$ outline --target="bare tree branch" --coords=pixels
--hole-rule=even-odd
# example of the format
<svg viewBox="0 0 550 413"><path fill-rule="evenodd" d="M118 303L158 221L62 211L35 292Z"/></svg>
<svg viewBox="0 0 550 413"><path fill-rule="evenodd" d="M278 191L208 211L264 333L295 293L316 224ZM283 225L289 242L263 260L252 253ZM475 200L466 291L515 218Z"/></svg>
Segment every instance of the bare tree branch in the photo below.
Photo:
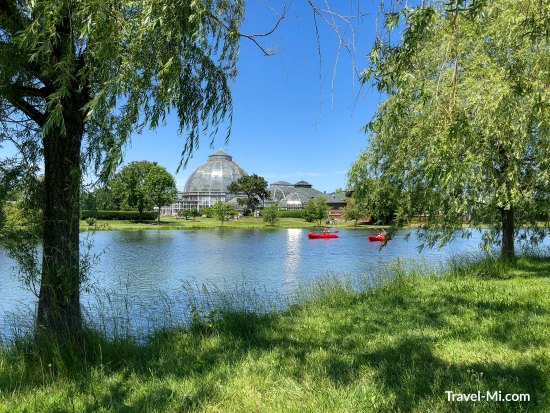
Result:
<svg viewBox="0 0 550 413"><path fill-rule="evenodd" d="M254 34L245 34L240 32L236 32L240 37L245 38L253 42L262 52L266 56L272 56L278 54L278 52L271 51L267 49L258 42L255 38L262 37L266 37L270 35L275 32L281 22L286 16L287 9L285 5L281 14L272 29L264 33ZM214 20L228 31L232 30L220 19L215 15L209 12L208 16Z"/></svg>
<svg viewBox="0 0 550 413"><path fill-rule="evenodd" d="M306 0L311 9L313 14L317 40L317 47L321 66L322 60L320 42L320 38L318 26L318 18L324 22L336 36L338 40L338 45L334 62L333 72L331 84L332 94L332 99L331 104L334 105L334 90L336 79L338 65L342 49L343 47L350 57L353 71L356 77L360 77L360 71L357 67L355 60L355 34L353 21L356 17L350 16L335 12L331 7L328 0L323 0L325 7L318 7L313 0Z"/></svg>

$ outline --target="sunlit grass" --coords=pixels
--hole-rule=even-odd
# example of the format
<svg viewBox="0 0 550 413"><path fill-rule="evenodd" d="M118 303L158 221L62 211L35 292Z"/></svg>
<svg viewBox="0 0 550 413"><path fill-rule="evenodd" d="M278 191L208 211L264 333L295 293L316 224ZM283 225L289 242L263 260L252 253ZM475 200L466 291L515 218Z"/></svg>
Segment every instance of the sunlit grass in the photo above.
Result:
<svg viewBox="0 0 550 413"><path fill-rule="evenodd" d="M142 230L146 229L159 230L186 229L227 228L261 228L265 229L286 228L319 228L318 223L314 222L310 223L301 218L281 218L275 226L266 224L261 218L251 218L247 217L236 220L230 220L223 223L223 227L220 221L213 218L198 218L194 220L177 219L163 216L159 226L156 221L144 222L136 222L121 220L97 220L96 224L92 226L88 225L85 221L81 221L80 225L81 231L94 230ZM368 228L372 229L381 228L380 226L367 225L369 226L360 225L356 227L353 222L338 221L335 225L327 225L327 227L336 228Z"/></svg>
<svg viewBox="0 0 550 413"><path fill-rule="evenodd" d="M384 275L395 280L358 293L349 282L328 278L304 288L302 301L283 312L256 313L227 309L197 317L189 327L165 329L154 334L142 345L127 337L109 340L91 331L77 343L66 342L21 340L0 351L0 411L180 412L473 412L550 411L550 259L520 258L516 262L455 260L446 274L420 267L405 271L397 264ZM530 403L504 402L449 403L444 392L448 390L463 393L494 391L531 394Z"/></svg>

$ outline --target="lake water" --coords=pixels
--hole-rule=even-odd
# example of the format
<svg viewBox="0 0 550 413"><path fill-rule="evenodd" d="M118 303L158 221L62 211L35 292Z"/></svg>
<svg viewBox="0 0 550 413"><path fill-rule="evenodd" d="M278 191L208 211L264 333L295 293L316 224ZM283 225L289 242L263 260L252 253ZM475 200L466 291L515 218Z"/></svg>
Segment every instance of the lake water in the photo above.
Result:
<svg viewBox="0 0 550 413"><path fill-rule="evenodd" d="M277 297L291 297L298 287L328 274L340 277L348 277L354 281L368 279L387 263L402 258L441 263L453 255L478 252L481 235L477 232L468 240L457 238L442 249L418 251L418 242L414 231L401 231L382 250L378 242L369 242L367 237L375 232L364 230L340 230L340 238L327 240L308 240L306 229L252 230L221 229L215 230L153 231L106 231L94 233L91 253L99 257L92 269L83 298L92 319L98 319L98 314L108 312L109 316L127 323L129 317L132 325L147 329L158 320L165 322L167 318L178 322L187 317L191 306L208 306L205 301L214 297L259 304L280 302ZM0 248L0 333L5 335L11 317L5 313L29 314L35 310L36 298L20 281L13 263Z"/></svg>

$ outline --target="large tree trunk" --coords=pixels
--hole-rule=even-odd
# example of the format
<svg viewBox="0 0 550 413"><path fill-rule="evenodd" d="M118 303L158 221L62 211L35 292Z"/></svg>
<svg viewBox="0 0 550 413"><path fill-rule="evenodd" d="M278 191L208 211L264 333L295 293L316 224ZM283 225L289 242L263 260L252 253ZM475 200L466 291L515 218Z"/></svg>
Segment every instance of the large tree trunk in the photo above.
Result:
<svg viewBox="0 0 550 413"><path fill-rule="evenodd" d="M56 130L44 135L45 196L42 273L37 318L38 327L50 333L77 333L82 327L82 318L80 302L80 290L81 276L79 266L79 209L81 174L81 144L84 130L83 117L80 111L82 104L81 99L74 97L65 103L64 117L66 133Z"/></svg>
<svg viewBox="0 0 550 413"><path fill-rule="evenodd" d="M505 259L512 259L515 257L514 246L514 213L513 208L511 205L509 209L501 208L502 224L502 242L501 257Z"/></svg>

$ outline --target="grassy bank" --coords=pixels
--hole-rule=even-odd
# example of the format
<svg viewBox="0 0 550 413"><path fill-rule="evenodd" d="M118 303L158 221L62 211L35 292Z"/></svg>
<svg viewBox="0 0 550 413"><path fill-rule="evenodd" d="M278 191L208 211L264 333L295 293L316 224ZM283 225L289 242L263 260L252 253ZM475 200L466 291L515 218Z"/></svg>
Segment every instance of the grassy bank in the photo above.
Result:
<svg viewBox="0 0 550 413"><path fill-rule="evenodd" d="M215 228L222 228L221 222L213 218L198 218L195 220L178 219L169 217L163 217L159 226L156 221L144 222L135 222L124 220L98 220L94 226L88 225L85 221L81 221L80 225L81 231L94 230L145 230L149 229L158 230L198 229ZM261 218L250 218L247 217L236 220L231 220L223 223L223 228L259 228L263 229L284 228L319 228L318 223L314 222L310 223L301 218L281 218L276 226L267 225ZM333 228L370 228L370 229L383 228L381 226L365 225L354 226L352 221L345 222L339 221L334 225L326 226Z"/></svg>
<svg viewBox="0 0 550 413"><path fill-rule="evenodd" d="M50 341L39 346L24 340L0 354L0 411L60 411L119 412L123 411L256 412L463 412L550 411L550 259L523 258L512 264L489 261L473 264L456 263L446 275L404 274L399 268L393 272L394 281L363 293L354 293L345 285L329 281L319 284L310 291L308 300L280 314L257 315L231 312L214 320L198 321L189 329L163 331L155 334L145 346L139 346L128 340L108 341L91 333L75 350L71 345L57 345ZM531 402L448 402L445 392L471 393L478 392L529 393Z"/></svg>

